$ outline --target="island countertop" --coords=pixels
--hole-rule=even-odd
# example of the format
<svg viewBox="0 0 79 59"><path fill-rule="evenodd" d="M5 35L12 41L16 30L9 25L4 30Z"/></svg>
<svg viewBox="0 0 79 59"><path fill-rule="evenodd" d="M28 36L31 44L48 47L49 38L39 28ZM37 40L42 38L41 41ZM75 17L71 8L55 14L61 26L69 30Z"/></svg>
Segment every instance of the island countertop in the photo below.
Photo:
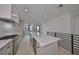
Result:
<svg viewBox="0 0 79 59"><path fill-rule="evenodd" d="M41 47L51 44L60 40L62 39L58 38L46 35L32 35L35 39L40 45Z"/></svg>

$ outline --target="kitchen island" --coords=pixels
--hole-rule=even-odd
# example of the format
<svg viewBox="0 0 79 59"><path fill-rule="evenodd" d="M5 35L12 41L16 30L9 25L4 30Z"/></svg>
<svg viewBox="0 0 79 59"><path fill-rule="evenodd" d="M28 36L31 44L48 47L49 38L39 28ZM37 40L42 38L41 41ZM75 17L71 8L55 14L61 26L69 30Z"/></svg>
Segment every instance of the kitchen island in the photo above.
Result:
<svg viewBox="0 0 79 59"><path fill-rule="evenodd" d="M44 35L32 35L32 39L30 39L34 50L35 54L40 55L57 55L58 53L58 47L57 43L60 39L61 41L61 39L50 36Z"/></svg>

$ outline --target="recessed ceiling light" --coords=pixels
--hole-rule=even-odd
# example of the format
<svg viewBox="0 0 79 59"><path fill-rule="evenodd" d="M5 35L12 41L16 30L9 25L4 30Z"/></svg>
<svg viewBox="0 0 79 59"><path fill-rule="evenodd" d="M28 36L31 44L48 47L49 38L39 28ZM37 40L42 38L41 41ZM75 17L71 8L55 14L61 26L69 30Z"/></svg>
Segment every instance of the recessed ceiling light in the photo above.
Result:
<svg viewBox="0 0 79 59"><path fill-rule="evenodd" d="M28 17L25 17L26 20Z"/></svg>
<svg viewBox="0 0 79 59"><path fill-rule="evenodd" d="M46 18L48 16L46 14L42 16Z"/></svg>
<svg viewBox="0 0 79 59"><path fill-rule="evenodd" d="M25 11L26 12L29 10L26 8Z"/></svg>

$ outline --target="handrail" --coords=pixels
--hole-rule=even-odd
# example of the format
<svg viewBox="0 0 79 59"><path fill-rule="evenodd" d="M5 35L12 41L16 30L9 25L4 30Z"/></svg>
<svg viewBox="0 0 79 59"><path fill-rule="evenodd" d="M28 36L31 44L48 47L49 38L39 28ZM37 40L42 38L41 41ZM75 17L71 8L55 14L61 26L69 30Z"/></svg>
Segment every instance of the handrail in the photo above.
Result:
<svg viewBox="0 0 79 59"><path fill-rule="evenodd" d="M71 51L71 54L79 54L76 50L76 49L78 50L79 48L77 48L79 46L79 35L76 34L60 33L59 32L46 32L49 33L48 35L52 35L53 33L54 37L58 37L61 38L62 40L57 43L62 47L65 48L67 50ZM77 43L77 46L74 45ZM67 35L64 35L64 34L67 34ZM68 43L67 45L66 43ZM52 33L52 34L49 34ZM68 39L68 40L65 40ZM70 41L68 42L68 41ZM68 47L70 47L68 48ZM77 41L77 42L76 41ZM69 46L70 45L70 46Z"/></svg>

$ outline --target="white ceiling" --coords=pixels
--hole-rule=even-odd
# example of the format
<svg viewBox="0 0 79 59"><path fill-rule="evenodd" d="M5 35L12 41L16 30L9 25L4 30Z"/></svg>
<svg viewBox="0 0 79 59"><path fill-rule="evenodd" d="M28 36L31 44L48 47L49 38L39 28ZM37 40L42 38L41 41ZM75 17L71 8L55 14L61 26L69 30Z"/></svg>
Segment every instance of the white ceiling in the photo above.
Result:
<svg viewBox="0 0 79 59"><path fill-rule="evenodd" d="M72 5L74 4L71 5L71 4L62 5L64 6L60 8L59 9L58 4L18 4L20 5L16 5L20 16L20 19L25 21L27 23L42 24L43 24L43 23L48 21L51 20L52 20L57 17L65 13L70 12L75 15L78 14L79 14L79 5L77 4ZM28 12L25 12L24 9L28 9ZM27 19L27 17L28 17L28 18Z"/></svg>

